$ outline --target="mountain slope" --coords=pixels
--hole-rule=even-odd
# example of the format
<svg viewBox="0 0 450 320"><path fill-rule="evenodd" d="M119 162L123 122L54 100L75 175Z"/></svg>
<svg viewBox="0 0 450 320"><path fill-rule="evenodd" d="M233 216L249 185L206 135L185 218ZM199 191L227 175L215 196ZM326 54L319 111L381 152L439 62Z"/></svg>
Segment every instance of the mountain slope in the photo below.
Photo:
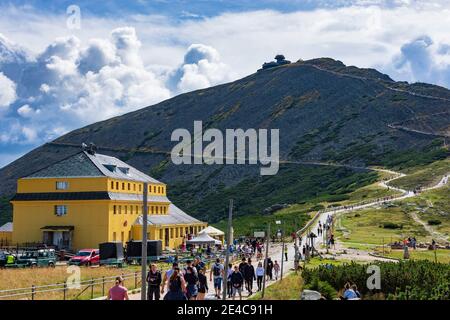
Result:
<svg viewBox="0 0 450 320"><path fill-rule="evenodd" d="M228 128L280 128L280 157L285 160L339 161L360 166L375 164L402 167L414 162L428 162L448 156L447 151L441 149L442 138L448 135L450 108L450 91L440 87L424 84L409 85L403 82L396 82L375 70L350 67L332 59L324 58L294 63L261 71L231 83L183 94L149 107L76 130L36 149L0 170L0 195L8 196L14 193L16 179L78 151L82 142L94 142L100 147L100 152L116 156L145 172L169 184L169 190L183 209L193 210L197 217L218 220L218 214L209 212L208 204L202 201L213 196L217 198L246 181L256 185L266 180L275 181L276 177L259 177L258 166L175 165L171 164L169 152L175 143L170 141L171 132L177 128L185 128L192 132L194 120L202 120L205 128L217 128L223 131ZM298 195L298 202L303 199L300 182L298 191L290 190L292 196ZM264 205L272 203L270 190L266 190ZM260 208L250 206L242 214L260 212ZM214 209L222 208L227 202L220 202Z"/></svg>

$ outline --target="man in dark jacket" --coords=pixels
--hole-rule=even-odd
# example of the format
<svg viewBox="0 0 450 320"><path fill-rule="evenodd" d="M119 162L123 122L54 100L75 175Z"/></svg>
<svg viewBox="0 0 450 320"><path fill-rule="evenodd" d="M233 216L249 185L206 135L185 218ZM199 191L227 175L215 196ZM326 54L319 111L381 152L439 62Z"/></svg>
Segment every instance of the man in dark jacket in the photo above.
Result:
<svg viewBox="0 0 450 320"><path fill-rule="evenodd" d="M162 280L161 272L157 270L157 268L156 264L151 264L151 267L147 275L148 291L148 300L159 300L160 298L160 287Z"/></svg>
<svg viewBox="0 0 450 320"><path fill-rule="evenodd" d="M244 278L242 274L239 270L238 266L234 266L234 270L230 277L230 280L232 284L233 292L233 293L232 297L234 301L236 293L238 293L241 301L242 299L242 288L244 280Z"/></svg>
<svg viewBox="0 0 450 320"><path fill-rule="evenodd" d="M245 281L246 288L249 293L249 297L252 293L253 285L253 281L256 280L255 271L254 267L250 258L249 257L248 262L243 268L243 274Z"/></svg>

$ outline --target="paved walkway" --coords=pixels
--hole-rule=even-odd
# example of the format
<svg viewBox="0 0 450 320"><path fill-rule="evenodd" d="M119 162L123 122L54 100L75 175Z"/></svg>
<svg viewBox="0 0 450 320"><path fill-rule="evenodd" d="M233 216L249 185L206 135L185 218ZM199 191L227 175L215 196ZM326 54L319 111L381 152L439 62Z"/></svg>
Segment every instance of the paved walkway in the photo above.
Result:
<svg viewBox="0 0 450 320"><path fill-rule="evenodd" d="M378 171L392 174L395 176L388 180L380 182L380 186L402 192L402 195L394 197L390 199L370 201L369 203L350 205L343 208L338 208L321 212L309 229L316 234L319 222L319 220L323 226L326 223L328 216L333 216L339 213L343 213L367 208L382 204L383 203L396 201L412 197L417 196L414 192L394 187L388 185L391 181L399 178L405 176L405 174L383 169L372 169ZM292 242L286 243L288 250L288 261L283 263L283 273L286 274L293 269L293 259L295 254L294 245ZM269 252L269 256L273 261L277 260L281 267L282 243L270 243ZM364 254L358 250L354 249L349 257L353 258L356 260L362 259L375 260L384 260L381 258L375 257ZM205 298L207 300L214 300L218 299L214 295L214 288L213 283L209 281L210 271L209 269L206 274L208 281L209 291ZM424 191L442 187L448 183L448 175L446 175L435 185L431 187L423 189ZM320 245L324 243L324 236L319 236L315 239L314 244L315 248L320 248ZM140 293L130 295L130 300L140 300ZM307 240L303 233L302 240L299 244L300 251ZM255 257L252 262L256 270L258 262ZM247 291L243 289L243 298L246 299L248 295ZM266 282L266 287L276 282L275 280ZM253 287L255 291L257 287L255 280ZM241 263L238 260L236 264Z"/></svg>

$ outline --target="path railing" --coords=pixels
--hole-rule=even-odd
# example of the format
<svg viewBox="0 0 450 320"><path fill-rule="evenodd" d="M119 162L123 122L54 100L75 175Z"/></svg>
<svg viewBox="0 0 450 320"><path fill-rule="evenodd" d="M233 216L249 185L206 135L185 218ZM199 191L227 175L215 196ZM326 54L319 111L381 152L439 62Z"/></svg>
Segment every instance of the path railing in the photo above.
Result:
<svg viewBox="0 0 450 320"><path fill-rule="evenodd" d="M76 283L66 282L37 286L33 285L29 287L3 290L0 290L0 300L25 300L46 299L56 300L59 298L63 300L92 299L98 296L103 296L107 295L107 291L115 282L116 276L121 276L124 280L124 285L129 289L137 289L140 285L141 281L140 272L135 272L131 273L124 273L114 276L86 279Z"/></svg>

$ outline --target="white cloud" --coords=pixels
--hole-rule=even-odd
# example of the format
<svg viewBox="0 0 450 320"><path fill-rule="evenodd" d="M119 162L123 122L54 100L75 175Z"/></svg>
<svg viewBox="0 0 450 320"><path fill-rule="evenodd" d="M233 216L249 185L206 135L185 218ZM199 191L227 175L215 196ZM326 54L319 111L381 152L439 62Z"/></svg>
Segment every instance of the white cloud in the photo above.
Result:
<svg viewBox="0 0 450 320"><path fill-rule="evenodd" d="M17 98L16 93L16 86L14 82L12 81L1 72L0 73L0 109L9 107L16 99Z"/></svg>
<svg viewBox="0 0 450 320"><path fill-rule="evenodd" d="M406 80L412 82L423 82L432 83L447 87L450 87L450 51L446 50L449 45L444 43L435 43L431 37L424 35L406 43L400 48L400 52L394 56L391 62L387 64L385 68L394 78Z"/></svg>
<svg viewBox="0 0 450 320"><path fill-rule="evenodd" d="M67 131L80 126L147 106L179 93L218 84L245 76L256 71L264 61L270 60L279 52L292 61L326 56L341 60L348 65L379 68L397 80L424 81L450 86L449 74L450 56L450 3L446 1L341 0L345 7L283 13L271 10L221 14L217 16L175 21L168 17L152 15L136 15L110 18L82 15L82 29L74 31L66 29L66 17L62 15L44 14L31 8L3 7L0 13L0 30L5 36L0 35L0 72L15 85L16 101L3 110L0 125L4 131L0 137L2 143L27 143L33 135L25 134L21 128L33 128L37 135L33 137L38 143L54 138ZM427 34L431 42L417 39Z"/></svg>
<svg viewBox="0 0 450 320"><path fill-rule="evenodd" d="M226 64L221 61L220 56L217 50L210 46L199 44L192 44L188 49L184 57L184 62L178 69L174 71L169 80L169 85L178 92L184 92L204 88L224 82L230 81L233 77L229 68Z"/></svg>

